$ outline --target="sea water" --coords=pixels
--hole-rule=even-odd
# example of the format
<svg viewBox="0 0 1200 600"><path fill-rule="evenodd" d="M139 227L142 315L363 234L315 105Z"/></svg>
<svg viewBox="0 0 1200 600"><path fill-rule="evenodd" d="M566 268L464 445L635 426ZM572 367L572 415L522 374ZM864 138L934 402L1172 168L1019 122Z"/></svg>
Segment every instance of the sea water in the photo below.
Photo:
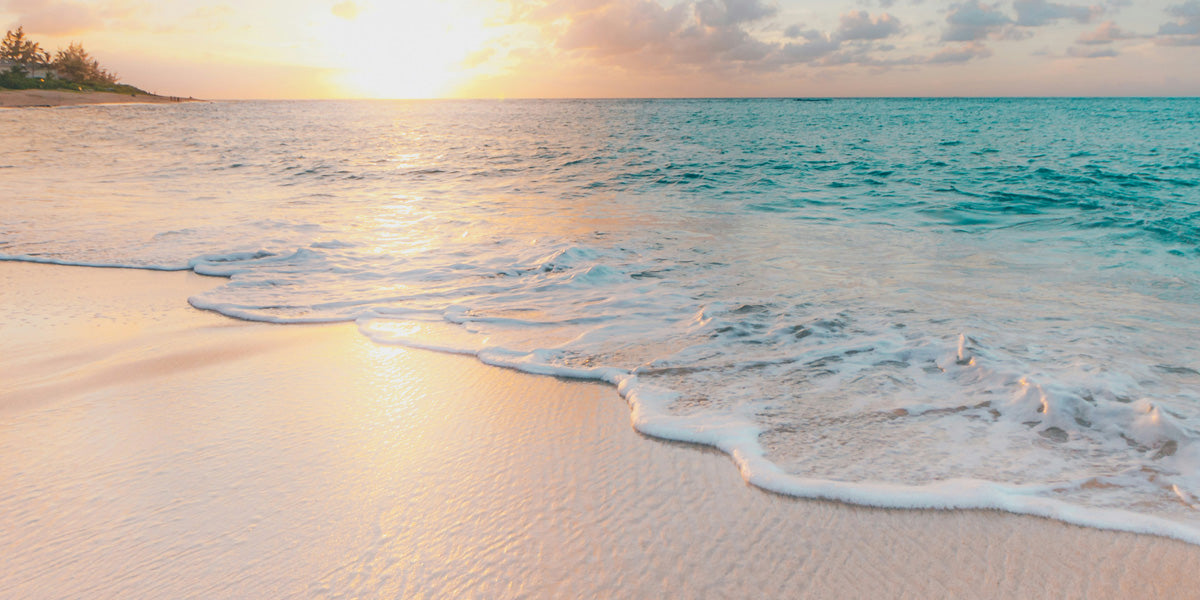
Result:
<svg viewBox="0 0 1200 600"><path fill-rule="evenodd" d="M81 265L192 270L229 279L190 303L237 318L282 323L350 321L376 342L470 354L485 362L535 373L609 381L629 401L634 426L651 436L712 445L728 453L749 482L776 492L891 507L996 508L1094 526L1157 533L1200 544L1200 99L762 99L722 100L235 102L0 111L0 258Z"/></svg>

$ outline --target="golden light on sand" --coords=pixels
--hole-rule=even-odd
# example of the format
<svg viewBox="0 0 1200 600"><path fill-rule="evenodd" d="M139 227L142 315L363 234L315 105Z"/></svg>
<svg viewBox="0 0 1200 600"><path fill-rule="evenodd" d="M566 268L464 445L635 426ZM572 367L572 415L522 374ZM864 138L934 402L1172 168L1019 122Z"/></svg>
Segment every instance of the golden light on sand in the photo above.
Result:
<svg viewBox="0 0 1200 600"><path fill-rule="evenodd" d="M453 94L455 88L470 79L479 69L477 57L486 56L489 39L494 34L485 26L489 15L474 2L460 1L431 1L425 2L377 3L373 5L358 5L353 12L341 11L330 16L330 48L341 73L334 79L345 95L357 97L402 99L443 97Z"/></svg>

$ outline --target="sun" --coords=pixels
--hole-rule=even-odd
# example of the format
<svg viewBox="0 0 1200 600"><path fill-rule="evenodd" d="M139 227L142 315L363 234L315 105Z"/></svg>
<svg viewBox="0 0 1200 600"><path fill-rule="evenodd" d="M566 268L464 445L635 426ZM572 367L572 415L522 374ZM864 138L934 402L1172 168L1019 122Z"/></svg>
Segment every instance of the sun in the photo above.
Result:
<svg viewBox="0 0 1200 600"><path fill-rule="evenodd" d="M467 81L480 70L470 59L485 52L492 35L486 25L489 16L480 10L477 3L460 0L426 0L408 2L342 3L330 23L330 39L336 66L335 82L344 94L356 97L377 98L434 98L452 95L455 88Z"/></svg>

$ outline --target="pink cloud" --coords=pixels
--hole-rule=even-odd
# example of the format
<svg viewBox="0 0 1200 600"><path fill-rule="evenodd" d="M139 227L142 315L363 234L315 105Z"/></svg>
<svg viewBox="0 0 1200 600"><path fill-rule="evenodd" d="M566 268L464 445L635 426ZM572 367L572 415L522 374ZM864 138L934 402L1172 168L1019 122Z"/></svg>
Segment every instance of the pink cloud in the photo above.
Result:
<svg viewBox="0 0 1200 600"><path fill-rule="evenodd" d="M3 3L5 9L17 15L17 23L23 26L28 33L55 36L62 36L80 33L100 28L105 20L95 6L75 2L52 0L9 0Z"/></svg>
<svg viewBox="0 0 1200 600"><path fill-rule="evenodd" d="M1109 44L1115 41L1136 38L1141 36L1127 32L1119 27L1112 21L1104 21L1096 30L1084 33L1078 38L1077 43L1087 45L1102 45Z"/></svg>

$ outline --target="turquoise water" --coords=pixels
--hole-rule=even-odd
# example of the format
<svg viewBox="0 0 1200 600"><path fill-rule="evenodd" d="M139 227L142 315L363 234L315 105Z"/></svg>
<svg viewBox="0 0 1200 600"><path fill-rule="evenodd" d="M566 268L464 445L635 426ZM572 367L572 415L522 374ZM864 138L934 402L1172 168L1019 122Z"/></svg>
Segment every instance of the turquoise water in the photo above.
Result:
<svg viewBox="0 0 1200 600"><path fill-rule="evenodd" d="M633 424L650 435L714 445L728 452L750 482L784 493L898 507L994 507L1092 525L1152 532L1200 542L1200 99L875 99L810 102L771 100L341 102L258 102L0 111L0 174L4 189L0 250L5 259L182 270L230 277L224 285L190 302L238 318L279 322L352 321L374 341L472 354L487 362L539 373L608 380L630 401Z"/></svg>

